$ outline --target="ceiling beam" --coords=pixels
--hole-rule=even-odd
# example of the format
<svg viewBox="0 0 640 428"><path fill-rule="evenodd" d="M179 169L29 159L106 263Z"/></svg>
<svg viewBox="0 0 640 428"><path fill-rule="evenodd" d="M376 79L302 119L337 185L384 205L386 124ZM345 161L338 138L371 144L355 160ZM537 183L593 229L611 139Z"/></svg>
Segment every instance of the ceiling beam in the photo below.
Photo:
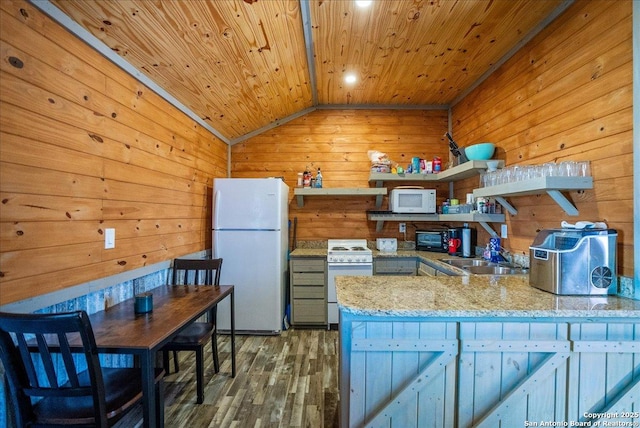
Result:
<svg viewBox="0 0 640 428"><path fill-rule="evenodd" d="M305 43L308 70L310 78L310 85L312 97L312 106L318 106L317 80L315 65L315 56L313 46L313 41L311 17L309 5L309 0L299 0L300 7L302 18L303 31Z"/></svg>
<svg viewBox="0 0 640 428"><path fill-rule="evenodd" d="M323 104L317 106L318 109L327 110L335 109L336 110L346 110L344 109L353 110L448 110L450 105L442 105L438 104L428 105L395 104Z"/></svg>
<svg viewBox="0 0 640 428"><path fill-rule="evenodd" d="M316 107L310 107L301 111L297 112L282 119L277 120L271 123L260 128L231 140L229 144L232 145L242 142L253 137L261 134L269 130L280 126L284 124L307 114L311 112L316 110Z"/></svg>

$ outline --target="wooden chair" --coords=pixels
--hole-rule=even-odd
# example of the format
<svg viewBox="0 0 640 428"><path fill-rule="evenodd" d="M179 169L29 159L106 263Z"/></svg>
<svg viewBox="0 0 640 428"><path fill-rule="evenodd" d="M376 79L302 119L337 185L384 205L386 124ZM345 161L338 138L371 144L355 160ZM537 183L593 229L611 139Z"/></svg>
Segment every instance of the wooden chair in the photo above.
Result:
<svg viewBox="0 0 640 428"><path fill-rule="evenodd" d="M169 374L169 361L168 352L173 350L174 367L175 371L179 372L179 367L177 351L194 351L196 357L197 403L202 404L204 396L204 348L207 342L211 340L215 374L219 372L219 361L217 347L217 329L216 324L217 306L209 312L207 322L195 322L190 325L179 334L169 343L163 347L163 359L165 372ZM202 260L196 259L175 259L173 267L173 279L172 283L176 286L187 284L196 284L214 286L219 285L222 262L222 258Z"/></svg>
<svg viewBox="0 0 640 428"><path fill-rule="evenodd" d="M88 315L83 311L54 314L22 314L0 313L0 353L8 381L11 397L7 399L12 403L17 427L42 427L79 426L106 427L111 426L125 415L142 397L142 381L141 370L134 368L105 368L100 365L95 339ZM163 369L156 369L156 385L158 420L164 411Z"/></svg>

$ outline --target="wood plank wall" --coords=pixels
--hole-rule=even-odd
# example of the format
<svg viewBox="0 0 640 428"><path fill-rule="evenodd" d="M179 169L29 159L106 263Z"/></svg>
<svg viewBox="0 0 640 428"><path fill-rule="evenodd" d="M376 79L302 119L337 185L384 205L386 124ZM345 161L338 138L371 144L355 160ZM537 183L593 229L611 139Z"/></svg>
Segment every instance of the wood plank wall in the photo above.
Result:
<svg viewBox="0 0 640 428"><path fill-rule="evenodd" d="M210 198L213 178L227 176L227 145L26 2L3 0L0 4L0 38L2 57L0 66L0 304L9 303L206 249L211 247ZM104 228L116 228L116 248L104 250Z"/></svg>
<svg viewBox="0 0 640 428"><path fill-rule="evenodd" d="M590 160L595 184L593 190L568 194L580 211L580 217L569 217L547 196L518 197L512 200L519 211L517 216L507 215L509 236L504 242L505 248L515 253L528 255L528 249L539 229L559 227L561 219L573 222L580 220L605 221L618 231L618 274L633 277L633 238L631 5L630 1L613 2L605 1L578 1L482 84L452 109L453 136L461 146L492 140L498 147L496 157L505 160L507 165L569 160ZM380 150L402 164L407 164L412 156L429 158L438 155L448 158L447 147L443 135L447 128L447 116L445 111L378 110L319 110L232 147L231 174L235 177L283 176L290 186L294 186L296 173L307 167L322 168L326 187L369 187L367 150ZM367 221L365 211L374 207L373 198L351 197L318 197L305 199L305 206L299 209L292 199L289 218L298 217L297 239L402 237L395 222L386 222L383 232L375 233L375 223ZM478 177L454 184L455 196L461 199L479 183ZM406 238L413 241L413 231L431 223L409 223ZM478 226L478 243L488 242L488 234ZM439 203L448 195L448 186L438 187Z"/></svg>
<svg viewBox="0 0 640 428"><path fill-rule="evenodd" d="M0 304L16 301L210 247L210 197L212 178L226 176L227 147L219 140L39 12L26 1L0 1L0 202ZM525 252L539 229L556 227L562 219L604 220L619 231L619 274L633 275L631 39L631 1L579 1L452 110L454 137L463 145L488 140L498 143L498 157L513 165L569 159L590 160L595 189L570 195L582 213L579 218L567 218L547 196L521 197L514 201L520 214L507 217L510 234L504 245L513 252ZM389 153L390 158L406 166L411 157L449 156L443 134L447 127L447 111L379 110L319 110L232 147L232 177L282 176L293 187L298 170L322 167L326 187L369 187L368 149ZM388 222L380 234L366 218L366 210L374 207L373 197L308 197L304 208L297 208L291 191L290 218L298 217L298 239L399 237L396 223ZM116 227L116 250L103 250L103 229ZM477 178L454 185L458 198L477 185ZM414 229L428 224L408 224L407 239L412 239ZM449 187L439 185L439 203L447 196ZM24 65L18 69L8 61L17 57ZM480 228L479 241L487 238Z"/></svg>
<svg viewBox="0 0 640 428"><path fill-rule="evenodd" d="M361 238L392 237L403 238L398 232L398 225L394 222L386 222L382 232L376 234L375 223L367 220L366 210L375 209L375 197L332 196L312 197L305 198L304 207L299 208L293 196L297 173L309 168L315 174L319 166L323 174L324 188L370 187L375 185L368 182L371 163L366 152L374 150L386 153L390 159L406 168L412 157L431 158L439 156L448 161L448 143L444 137L447 127L447 110L318 110L244 142L231 146L231 167L232 177L256 177L283 176L290 189L289 219L297 218L297 239L302 240L323 240L333 238ZM448 184L440 184L435 186L440 203L448 196ZM408 225L407 238L413 239L414 226ZM383 209L388 208L388 200L383 198Z"/></svg>
<svg viewBox="0 0 640 428"><path fill-rule="evenodd" d="M452 109L454 137L461 142L494 141L499 148L498 157L510 165L540 164L551 161L589 160L595 189L569 193L580 212L579 217L569 217L547 196L518 197L511 200L519 211L516 216L506 216L510 234L505 246L513 251L528 253L528 247L539 230L558 227L563 219L573 223L578 220L603 221L618 231L618 272L626 276L633 277L633 248L632 77L632 1L604 1L576 1L569 9L522 49L486 81ZM468 188L478 185L475 179L462 184Z"/></svg>

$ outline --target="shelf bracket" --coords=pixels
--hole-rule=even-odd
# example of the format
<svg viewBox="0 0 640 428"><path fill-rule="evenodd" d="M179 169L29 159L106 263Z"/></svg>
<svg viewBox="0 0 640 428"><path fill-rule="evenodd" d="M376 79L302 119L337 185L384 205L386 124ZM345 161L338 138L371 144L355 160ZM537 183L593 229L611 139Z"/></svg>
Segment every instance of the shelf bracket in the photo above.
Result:
<svg viewBox="0 0 640 428"><path fill-rule="evenodd" d="M296 195L297 202L297 206L301 208L304 206L304 196L302 195Z"/></svg>
<svg viewBox="0 0 640 428"><path fill-rule="evenodd" d="M547 190L547 194L564 210L567 215L572 216L578 216L579 212L572 202L567 199L562 193L561 191L557 190Z"/></svg>
<svg viewBox="0 0 640 428"><path fill-rule="evenodd" d="M501 196L495 196L495 200L503 206L511 215L515 215L517 214L517 210L507 201Z"/></svg>
<svg viewBox="0 0 640 428"><path fill-rule="evenodd" d="M380 209L382 205L383 195L379 194L380 195L376 195L375 204L376 209Z"/></svg>
<svg viewBox="0 0 640 428"><path fill-rule="evenodd" d="M491 237L499 237L499 235L494 231L492 227L488 225L489 224L483 221L479 221L478 223L488 232Z"/></svg>

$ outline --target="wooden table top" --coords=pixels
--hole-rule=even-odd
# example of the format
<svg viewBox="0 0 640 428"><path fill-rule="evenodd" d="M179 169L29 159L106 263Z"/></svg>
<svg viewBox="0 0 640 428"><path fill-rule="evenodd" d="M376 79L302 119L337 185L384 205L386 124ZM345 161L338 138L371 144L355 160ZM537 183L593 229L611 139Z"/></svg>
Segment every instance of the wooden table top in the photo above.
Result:
<svg viewBox="0 0 640 428"><path fill-rule="evenodd" d="M164 285L151 290L153 297L153 311L145 314L136 314L134 310L135 298L128 299L105 310L89 315L98 347L101 352L124 350L128 351L158 349L168 341L185 326L205 313L232 292L234 286L186 286Z"/></svg>

